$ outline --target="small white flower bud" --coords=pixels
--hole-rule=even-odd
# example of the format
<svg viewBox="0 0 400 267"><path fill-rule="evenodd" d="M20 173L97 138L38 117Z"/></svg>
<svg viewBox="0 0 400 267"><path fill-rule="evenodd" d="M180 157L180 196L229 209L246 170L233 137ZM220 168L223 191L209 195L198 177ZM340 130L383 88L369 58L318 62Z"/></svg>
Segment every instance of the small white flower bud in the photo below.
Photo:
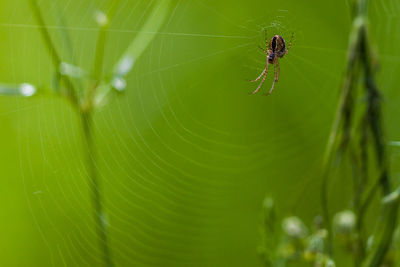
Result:
<svg viewBox="0 0 400 267"><path fill-rule="evenodd" d="M282 225L284 232L290 237L299 239L304 237L307 236L308 230L306 226L304 224L298 217L293 216L284 219Z"/></svg>
<svg viewBox="0 0 400 267"><path fill-rule="evenodd" d="M336 267L336 266L335 262L331 259L329 259L326 261L326 265L324 266L329 267Z"/></svg>
<svg viewBox="0 0 400 267"><path fill-rule="evenodd" d="M336 214L334 217L334 228L336 233L341 234L350 234L354 230L356 223L356 216L353 212L349 210L345 210Z"/></svg>

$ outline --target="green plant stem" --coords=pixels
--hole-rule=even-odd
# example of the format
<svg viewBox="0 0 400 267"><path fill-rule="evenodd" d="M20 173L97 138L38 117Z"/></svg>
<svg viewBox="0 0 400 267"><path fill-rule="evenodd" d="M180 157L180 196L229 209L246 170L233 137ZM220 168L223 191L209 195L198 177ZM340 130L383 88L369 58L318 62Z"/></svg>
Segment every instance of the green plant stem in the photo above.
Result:
<svg viewBox="0 0 400 267"><path fill-rule="evenodd" d="M85 104L87 105L82 108L89 110L89 111L94 109L94 101L96 94L96 90L100 84L102 80L103 76L103 70L104 62L105 48L108 30L108 23L104 24L106 25L101 25L100 28L97 41L93 69L93 76L94 80L93 84L88 91L86 98Z"/></svg>
<svg viewBox="0 0 400 267"><path fill-rule="evenodd" d="M365 214L377 189L381 187L383 194L388 195L391 191L389 171L383 128L383 120L380 94L375 82L374 56L369 42L367 22L369 0L355 0L353 7L353 27L350 36L347 71L340 101L335 120L328 143L324 160L324 171L321 194L322 206L325 223L330 233L332 232L328 207L328 181L334 162L348 146L352 137L352 118L355 112L355 100L357 85L363 71L364 85L367 97L367 107L362 121L361 134L361 153L360 157L361 163L361 181L355 183L356 188L355 209L358 217L356 229L358 236L357 241L356 266L375 267L380 265L383 261L390 244L395 228L395 222L397 221L398 201L389 207L384 206L381 221L381 227L378 231L380 235L374 248L365 260L365 247L362 235ZM379 171L378 181L372 187L365 198L362 198L366 181L368 154L367 156L368 130L371 134L374 150ZM328 241L328 254L332 254L333 241L330 234Z"/></svg>
<svg viewBox="0 0 400 267"><path fill-rule="evenodd" d="M350 139L350 127L352 115L352 108L354 104L354 90L355 78L358 74L358 66L356 60L358 41L357 27L356 24L353 28L349 44L348 61L347 71L338 107L336 113L334 122L328 141L324 157L323 166L324 173L322 177L321 194L321 201L324 220L324 223L329 232L328 238L327 251L330 256L332 256L333 250L332 226L330 219L328 197L328 188L330 175L335 159L337 158L336 153L336 149L340 133L345 132L342 136L341 147L343 149Z"/></svg>
<svg viewBox="0 0 400 267"><path fill-rule="evenodd" d="M50 55L57 72L57 81L62 81L65 86L65 97L70 100L74 107L79 113L82 125L83 139L84 147L86 155L86 166L88 175L97 234L100 242L104 263L109 267L113 265L108 239L107 228L107 224L104 216L102 195L96 165L95 145L93 140L92 117L95 110L95 101L97 90L104 80L104 73L103 75L105 47L108 31L108 21L100 21L100 29L97 42L93 70L93 82L83 95L78 94L70 77L60 74L59 69L62 61L48 31L39 6L36 0L29 0L31 5L32 10L36 18L44 42ZM170 0L157 1L158 2L138 35L131 43L119 62L114 69L118 70L122 69L123 73L116 73L116 77L121 77L125 75L130 71L134 61L138 58L153 39L155 34L149 35L146 33L151 32L157 33L163 22L167 17ZM119 0L109 2L111 18L115 13ZM68 40L68 35L63 36ZM80 87L81 83L76 85Z"/></svg>
<svg viewBox="0 0 400 267"><path fill-rule="evenodd" d="M365 76L364 77L364 82L366 90L368 103L367 112L367 116L370 123L370 131L371 129L376 154L381 173L380 181L384 195L391 193L391 189L388 166L386 149L383 127L382 123L383 119L382 113L381 96L375 82L372 58L372 52L369 46L368 34L366 24L362 29L362 41L360 57L363 62Z"/></svg>
<svg viewBox="0 0 400 267"><path fill-rule="evenodd" d="M101 27L99 33L96 49L96 50L93 75L96 80L102 80L103 70L104 56L106 39L107 35L107 27Z"/></svg>
<svg viewBox="0 0 400 267"><path fill-rule="evenodd" d="M32 10L39 25L40 31L53 63L57 71L57 78L63 81L66 87L66 96L80 113L86 154L87 170L92 198L92 203L94 210L94 217L96 225L96 231L99 239L104 261L107 267L113 266L108 241L107 228L103 209L101 192L96 167L95 147L93 143L92 122L92 117L93 107L92 103L97 85L102 77L103 60L106 34L106 27L101 28L99 36L99 40L96 51L95 65L94 69L96 80L95 84L89 91L88 97L86 103L90 105L81 105L73 83L68 76L60 75L59 68L62 61L48 31L39 6L38 5L37 0L30 0Z"/></svg>
<svg viewBox="0 0 400 267"><path fill-rule="evenodd" d="M57 71L57 78L63 81L66 87L66 95L67 97L75 107L78 107L79 103L78 97L72 81L66 76L60 75L59 71L60 65L62 62L61 58L58 53L52 40L47 28L42 14L39 6L36 0L30 0L30 5L38 24L39 24L39 28L45 44L52 59L52 61Z"/></svg>
<svg viewBox="0 0 400 267"><path fill-rule="evenodd" d="M104 25L101 25L96 46L96 50L93 71L94 83L89 89L85 100L81 107L81 117L87 154L87 165L93 204L94 210L94 217L100 244L102 249L103 260L107 267L113 266L109 245L107 229L103 207L103 200L96 167L96 162L95 147L93 142L92 121L92 115L94 111L94 99L96 95L96 91L103 77L103 70L105 47L107 36L108 22Z"/></svg>
<svg viewBox="0 0 400 267"><path fill-rule="evenodd" d="M87 167L87 171L89 178L89 183L90 189L92 196L92 204L94 208L94 217L96 225L96 230L102 250L103 259L107 267L113 266L112 261L111 254L109 246L107 230L107 224L103 210L103 204L101 190L96 165L96 157L95 148L93 140L92 126L92 112L87 111L81 113L81 117L84 141L85 145Z"/></svg>
<svg viewBox="0 0 400 267"><path fill-rule="evenodd" d="M376 85L374 77L374 71L372 61L373 55L369 44L368 33L366 24L365 23L361 29L362 43L360 51L360 58L363 62L365 76L364 83L366 90L368 102L367 111L368 120L370 121L370 128L374 144L375 151L380 172L379 183L382 189L383 194L387 196L391 193L391 188L388 162L382 123L383 119L380 93ZM381 265L388 250L391 244L396 226L398 214L399 202L399 196L397 199L389 203L384 203L382 208L381 225L378 230L378 236L376 244L371 251L370 255L362 265L366 267L373 267Z"/></svg>
<svg viewBox="0 0 400 267"><path fill-rule="evenodd" d="M372 267L383 266L382 263L388 250L389 249L393 239L397 223L397 218L396 214L398 213L400 202L400 187L396 191L390 194L383 198L382 205L383 210L381 218L377 228L378 229L377 233L374 237L374 243L372 247L371 252L364 262L362 266L365 267Z"/></svg>
<svg viewBox="0 0 400 267"><path fill-rule="evenodd" d="M354 186L354 190L353 205L356 215L357 221L356 219L355 232L357 233L355 237L355 249L354 247L355 255L354 260L355 266L360 266L365 256L365 243L363 233L363 219L361 219L361 204L362 196L364 192L364 186L366 183L366 176L367 176L365 167L367 163L366 161L367 157L366 156L365 151L367 144L366 140L362 134L361 138L360 147L361 152L359 156L356 152L356 147L353 147L351 155L353 175ZM360 160L360 163L357 162Z"/></svg>

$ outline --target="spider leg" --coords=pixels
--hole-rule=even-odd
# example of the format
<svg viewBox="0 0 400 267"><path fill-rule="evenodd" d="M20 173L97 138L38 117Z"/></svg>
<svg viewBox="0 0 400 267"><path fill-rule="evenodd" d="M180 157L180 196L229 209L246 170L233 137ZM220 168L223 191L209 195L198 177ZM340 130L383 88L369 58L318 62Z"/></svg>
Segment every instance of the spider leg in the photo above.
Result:
<svg viewBox="0 0 400 267"><path fill-rule="evenodd" d="M274 69L274 80L271 88L269 92L264 95L269 95L273 92L276 82L278 82L280 72L279 61L277 61L275 66Z"/></svg>
<svg viewBox="0 0 400 267"><path fill-rule="evenodd" d="M266 54L268 54L268 51L260 46L259 47L260 51L261 50Z"/></svg>
<svg viewBox="0 0 400 267"><path fill-rule="evenodd" d="M264 74L265 76L268 71L268 63L265 68L261 74L254 80L249 80L249 82L255 82L259 81L262 77Z"/></svg>
<svg viewBox="0 0 400 267"><path fill-rule="evenodd" d="M267 72L266 71L261 82L255 91L254 91L248 94L255 94L259 91L263 84L267 76Z"/></svg>
<svg viewBox="0 0 400 267"><path fill-rule="evenodd" d="M290 48L291 48L293 39L294 37L294 33L292 33L291 38L286 50L286 55L288 53Z"/></svg>
<svg viewBox="0 0 400 267"><path fill-rule="evenodd" d="M279 61L277 61L276 65L277 63L277 72L276 81L277 83L280 75L280 68Z"/></svg>
<svg viewBox="0 0 400 267"><path fill-rule="evenodd" d="M265 30L265 37L266 45L267 49L269 45L268 40L268 36L266 28Z"/></svg>

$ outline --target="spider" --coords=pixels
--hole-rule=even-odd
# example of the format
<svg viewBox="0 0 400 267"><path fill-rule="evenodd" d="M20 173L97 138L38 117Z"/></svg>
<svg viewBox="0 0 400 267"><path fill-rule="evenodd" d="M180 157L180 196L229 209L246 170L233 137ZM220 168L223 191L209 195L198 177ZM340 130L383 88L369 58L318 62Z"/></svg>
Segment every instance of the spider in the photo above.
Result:
<svg viewBox="0 0 400 267"><path fill-rule="evenodd" d="M274 91L275 84L278 80L280 72L279 63L279 59L286 55L291 47L294 34L292 34L291 39L287 47L284 39L279 35L274 35L268 44L267 32L265 32L266 48L267 46L268 50L266 50L260 46L258 47L267 55L266 61L266 65L262 73L254 80L250 80L250 82L256 82L263 78L257 89L249 94L255 94L259 91L265 80L268 72L268 68L269 64L274 65L274 81L271 88L269 92L264 95L269 95Z"/></svg>

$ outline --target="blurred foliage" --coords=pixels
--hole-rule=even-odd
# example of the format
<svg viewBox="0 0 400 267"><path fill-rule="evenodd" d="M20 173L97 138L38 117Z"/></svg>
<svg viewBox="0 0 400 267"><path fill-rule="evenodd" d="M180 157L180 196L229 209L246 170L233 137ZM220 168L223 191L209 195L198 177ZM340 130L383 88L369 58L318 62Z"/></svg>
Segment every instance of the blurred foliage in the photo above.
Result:
<svg viewBox="0 0 400 267"><path fill-rule="evenodd" d="M105 29L107 40L104 45L104 69L116 73L115 65L126 51L140 51L141 55L131 72L122 77L103 76L115 89L126 88L120 98L108 98L109 105L100 105L93 118L94 141L97 152L96 168L103 185L105 220L109 226L110 246L116 266L262 266L257 250L260 240L259 229L260 207L266 192L275 200L265 204L279 208L263 215L275 219L273 240L280 240L279 252L266 258L284 254L308 264L313 261L329 261L320 248L326 233L313 218L322 212L319 200L323 155L345 73L348 36L352 23L349 1L270 1L252 0L243 2L201 0L187 1L171 1L164 23L157 34L145 30L153 9L160 1L78 1L40 0L39 4L48 30L62 61L61 73L78 85L93 71L99 25L103 20L100 12L112 15ZM55 75L58 71L54 66L40 35L40 30L26 0L0 1L0 28L2 39L0 43L0 90L20 92L24 85L34 85L38 93L30 98L7 95L0 98L1 126L1 217L0 224L3 234L0 244L0 266L98 266L102 261L94 227L79 120L68 102L54 95L60 88ZM379 71L376 78L382 92L387 140L395 142L400 140L399 109L400 53L397 49L400 42L399 7L396 0L371 0L370 19L371 35L379 56ZM256 47L263 44L264 30L287 38L295 31L295 37L291 53L280 62L281 74L273 95L269 97L247 95L254 89L247 81L262 70L266 58ZM351 166L345 164L335 170L336 180L329 186L330 212L335 215L352 202ZM393 155L389 160L394 180L400 180L399 149L392 145ZM352 266L354 261L345 248L336 252L335 266ZM380 214L380 202L375 198L364 221L371 222ZM154 36L152 42L145 42L146 50L130 45L135 36ZM399 244L394 242L385 261L394 261ZM268 90L273 78L269 76L262 90ZM281 232L281 219L287 217L285 232ZM101 84L99 92L108 92L110 87ZM367 222L366 227L371 230L377 225Z"/></svg>
<svg viewBox="0 0 400 267"><path fill-rule="evenodd" d="M265 242L262 251L267 266L286 266L285 262L290 259L298 262L303 260L312 262L312 266L334 266L334 237L344 247L354 262L354 266L372 267L387 266L396 266L398 262L398 251L392 249L397 241L396 231L400 200L400 187L397 181L393 182L388 160L388 142L386 141L382 110L382 98L380 89L376 82L377 61L370 34L368 16L369 0L354 0L351 7L353 23L349 38L348 59L347 66L339 103L331 132L328 141L323 163L323 171L321 189L322 216L316 232L305 239L307 235L307 228L298 217L289 217L284 219L282 224L285 240L282 251L277 250L278 257L274 259L270 251L274 251L276 246L271 242ZM341 168L346 161L350 163L353 182L352 208L356 211L346 210L335 214L331 222L330 204L332 200L329 196L331 181L339 178L334 172ZM380 217L376 220L364 221L379 188L382 192ZM273 237L271 231L264 230L264 240ZM264 214L269 214L273 205L264 205L267 210ZM369 225L375 225L374 232L369 229ZM364 103L356 103L361 96ZM265 216L264 220L272 220L271 216ZM263 203L273 203L268 198ZM271 222L264 223L267 227ZM361 93L359 89L364 89Z"/></svg>
<svg viewBox="0 0 400 267"><path fill-rule="evenodd" d="M356 228L357 217L353 211L345 210L335 214L333 223L334 231L330 233L325 229L321 227L321 217L316 216L310 232L305 224L298 217L292 216L283 219L281 225L281 230L277 227L275 231L269 227L263 228L262 235L263 241L258 249L265 266L269 267L292 266L310 266L319 267L348 266L353 266L352 262L336 264L327 251L327 238L329 234L333 235L336 247L336 249L345 253L355 262L355 266L358 266L356 260L358 256L358 234ZM373 266L386 266L384 267L398 266L400 260L399 239L399 232L400 228L398 227L395 232L389 248L380 265L370 265ZM372 247L375 242L375 238L372 234L367 241L367 252L372 252ZM264 224L279 223L264 215ZM269 210L269 208L264 206L264 210Z"/></svg>

